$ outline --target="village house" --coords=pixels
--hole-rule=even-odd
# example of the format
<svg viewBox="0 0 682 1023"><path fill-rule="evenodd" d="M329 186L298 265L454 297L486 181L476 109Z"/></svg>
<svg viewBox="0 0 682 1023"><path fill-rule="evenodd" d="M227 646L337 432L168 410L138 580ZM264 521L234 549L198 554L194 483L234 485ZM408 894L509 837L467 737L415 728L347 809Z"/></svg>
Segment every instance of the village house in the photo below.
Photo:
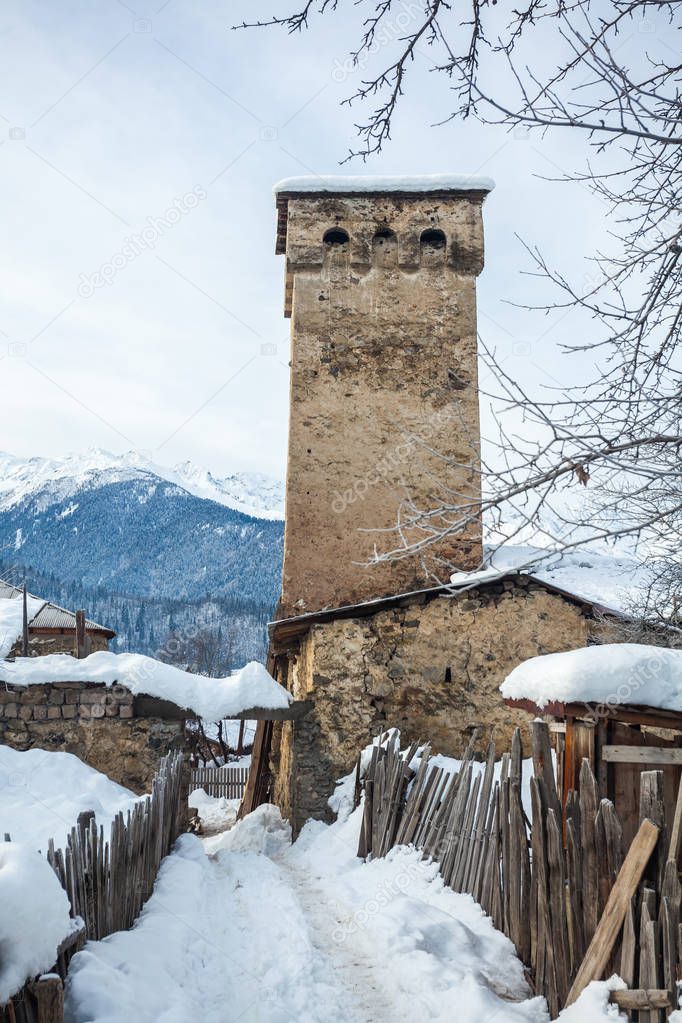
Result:
<svg viewBox="0 0 682 1023"><path fill-rule="evenodd" d="M27 656L34 656L58 653L77 654L77 613L27 593ZM17 626L14 636L5 636L9 640L8 649L2 654L10 659L23 654L23 616L21 610L23 590L0 578L0 602L12 613L7 615L7 621L16 622ZM115 631L84 617L85 654L109 648L109 643L116 635ZM8 608L4 601L17 601L16 605Z"/></svg>
<svg viewBox="0 0 682 1023"><path fill-rule="evenodd" d="M270 636L270 670L308 712L291 721L261 727L255 743L262 794L266 789L298 829L308 817L324 817L336 780L352 770L359 749L386 726L399 726L406 741L429 738L437 752L461 756L475 729L501 751L509 746L514 727L529 720L524 710L505 707L498 686L516 664L535 655L583 646L601 638L606 610L524 573L475 576L483 561L482 524L476 507L481 485L475 281L484 263L482 206L492 184L484 178L386 179L342 178L294 178L277 185L277 251L286 257L285 315L292 320L291 399L282 598ZM449 534L418 557L375 561L375 552L398 546L396 529L407 503L427 510L439 508L445 497L471 512L467 529ZM431 518L434 529L447 524L446 514ZM447 582L456 569L457 585Z"/></svg>

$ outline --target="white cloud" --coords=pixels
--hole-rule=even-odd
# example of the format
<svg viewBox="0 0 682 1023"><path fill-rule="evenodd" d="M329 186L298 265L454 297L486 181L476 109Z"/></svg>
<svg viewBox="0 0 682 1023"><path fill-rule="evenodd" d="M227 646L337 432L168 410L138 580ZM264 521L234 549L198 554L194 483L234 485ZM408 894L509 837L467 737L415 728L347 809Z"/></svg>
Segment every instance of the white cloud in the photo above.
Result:
<svg viewBox="0 0 682 1023"><path fill-rule="evenodd" d="M275 215L271 183L290 174L338 172L359 111L338 106L356 83L334 80L334 68L345 58L353 36L342 12L313 36L288 37L280 31L230 32L229 25L254 8L246 3L169 4L155 14L137 2L89 6L74 0L58 4L13 1L0 17L0 85L4 98L0 128L0 186L4 200L0 268L6 297L0 322L0 367L4 402L18 413L0 424L0 449L50 456L92 444L123 451L133 446L152 451L170 435L161 460L171 463L188 457L220 473L248 467L282 475L288 411L288 324L282 317L283 263L274 253ZM521 140L473 123L429 127L450 103L445 83L416 69L386 153L366 163L367 173L481 172L496 178L497 188L485 206L487 267L479 287L482 335L506 349L529 380L542 379L548 352L572 334L570 318L549 331L550 321L511 310L502 300L527 295L529 284L517 272L527 264L516 233L542 245L569 269L582 269L582 257L606 231L599 207L584 189L541 182L535 176L576 164L581 148L568 138ZM116 275L111 284L85 299L78 295L79 280L112 259L128 238L197 184L206 190L207 199ZM33 368L6 347L26 344ZM277 344L277 356L261 355L262 344ZM18 126L26 138L9 137ZM561 372L564 381L581 368Z"/></svg>

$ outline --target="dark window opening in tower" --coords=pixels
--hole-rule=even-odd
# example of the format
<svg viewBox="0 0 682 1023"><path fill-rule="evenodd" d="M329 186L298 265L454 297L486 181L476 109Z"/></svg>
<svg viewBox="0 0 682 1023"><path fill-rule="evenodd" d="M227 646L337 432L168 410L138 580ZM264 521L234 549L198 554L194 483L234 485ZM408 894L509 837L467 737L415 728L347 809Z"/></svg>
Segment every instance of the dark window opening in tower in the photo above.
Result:
<svg viewBox="0 0 682 1023"><path fill-rule="evenodd" d="M435 249L444 249L446 244L446 238L444 232L439 229L430 229L423 232L420 239L420 245L422 250L426 248Z"/></svg>
<svg viewBox="0 0 682 1023"><path fill-rule="evenodd" d="M335 228L327 231L323 238L324 244L330 247L341 246L347 244L349 240L347 232L339 228Z"/></svg>

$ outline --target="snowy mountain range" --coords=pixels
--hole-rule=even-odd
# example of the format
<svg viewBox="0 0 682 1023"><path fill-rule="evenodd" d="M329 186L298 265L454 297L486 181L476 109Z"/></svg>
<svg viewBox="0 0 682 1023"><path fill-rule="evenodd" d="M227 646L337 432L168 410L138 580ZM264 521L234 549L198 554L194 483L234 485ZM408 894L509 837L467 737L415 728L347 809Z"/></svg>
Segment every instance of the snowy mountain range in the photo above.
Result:
<svg viewBox="0 0 682 1023"><path fill-rule="evenodd" d="M30 588L41 596L69 606L83 606L91 617L119 632L118 648L153 653L169 632L202 619L235 624L223 631L236 660L263 655L265 638L264 623L271 617L280 588L283 531L282 514L283 485L263 476L244 474L219 478L188 463L169 470L134 452L119 456L93 448L84 454L55 459L15 457L0 453L0 574L21 580L25 572Z"/></svg>
<svg viewBox="0 0 682 1023"><path fill-rule="evenodd" d="M274 520L284 518L284 483L257 473L238 473L219 479L206 470L187 461L172 468L161 466L136 450L119 455L97 448L92 448L81 454L69 454L61 458L19 458L0 451L0 512L36 497L51 504L72 497L80 491L94 489L107 484L136 480L152 482L161 480L171 483L196 497L208 499L249 516Z"/></svg>

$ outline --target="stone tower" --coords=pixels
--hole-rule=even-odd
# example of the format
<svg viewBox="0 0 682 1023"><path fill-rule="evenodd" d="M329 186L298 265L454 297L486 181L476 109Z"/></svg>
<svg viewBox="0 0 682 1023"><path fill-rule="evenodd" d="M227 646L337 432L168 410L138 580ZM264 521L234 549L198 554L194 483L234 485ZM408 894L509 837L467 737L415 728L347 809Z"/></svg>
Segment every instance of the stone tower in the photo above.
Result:
<svg viewBox="0 0 682 1023"><path fill-rule="evenodd" d="M278 217L277 252L286 255L286 315L292 318L291 402L281 618L423 588L447 577L446 563L465 570L477 567L483 554L476 502L480 492L476 319L476 278L483 266L482 202L493 184L487 180L446 176L434 178L294 178L276 186ZM466 530L425 548L422 556L374 563L377 555L429 537L429 533L414 522L414 512L432 512L444 503L472 507L471 524ZM448 523L436 513L429 524L436 531Z"/></svg>

